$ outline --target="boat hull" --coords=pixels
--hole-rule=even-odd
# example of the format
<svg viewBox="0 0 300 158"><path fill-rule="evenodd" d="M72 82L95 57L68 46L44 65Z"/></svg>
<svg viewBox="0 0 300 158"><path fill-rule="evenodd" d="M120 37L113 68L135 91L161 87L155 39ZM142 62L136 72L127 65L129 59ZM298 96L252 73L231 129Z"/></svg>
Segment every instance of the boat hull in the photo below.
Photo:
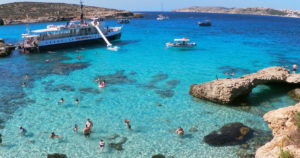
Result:
<svg viewBox="0 0 300 158"><path fill-rule="evenodd" d="M97 44L105 44L105 42L103 38L99 38L95 39L91 39L78 41L74 41L66 43L62 43L50 45L41 46L37 47L32 47L23 49L24 52L32 52L47 51L51 51L61 49L76 47L88 45ZM121 37L121 32L107 37L108 40L110 41L119 40Z"/></svg>

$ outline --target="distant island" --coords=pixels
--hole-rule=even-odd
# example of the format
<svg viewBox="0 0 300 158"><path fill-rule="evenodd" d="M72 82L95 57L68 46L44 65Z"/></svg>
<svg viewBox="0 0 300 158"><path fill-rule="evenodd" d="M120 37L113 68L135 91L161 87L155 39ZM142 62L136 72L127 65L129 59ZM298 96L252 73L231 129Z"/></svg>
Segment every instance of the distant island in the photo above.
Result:
<svg viewBox="0 0 300 158"><path fill-rule="evenodd" d="M274 16L293 17L300 17L300 11L292 10L285 9L279 10L268 8L262 8L258 7L254 8L234 8L216 7L201 7L196 6L187 8L179 9L172 10L175 12L192 12L211 13L218 13L237 14L244 14L261 15Z"/></svg>
<svg viewBox="0 0 300 158"><path fill-rule="evenodd" d="M9 3L0 5L0 25L27 23L49 22L56 21L63 21L70 20L74 18L80 18L80 5L73 4L59 3L54 3L32 2L16 2L14 3ZM112 9L104 8L89 6L84 6L83 11L84 9L85 18L94 18L95 16L104 18L109 19L116 18L132 18L141 17L141 14L137 13L133 13L128 11Z"/></svg>

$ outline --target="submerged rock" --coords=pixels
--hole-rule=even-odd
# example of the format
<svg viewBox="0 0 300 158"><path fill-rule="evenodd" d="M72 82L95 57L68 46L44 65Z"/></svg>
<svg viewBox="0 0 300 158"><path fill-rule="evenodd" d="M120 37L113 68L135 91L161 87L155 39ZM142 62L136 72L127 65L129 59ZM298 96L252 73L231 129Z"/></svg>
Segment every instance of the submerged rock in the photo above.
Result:
<svg viewBox="0 0 300 158"><path fill-rule="evenodd" d="M126 144L127 138L126 137L122 137L122 139L117 143L109 143L109 145L110 147L115 149L116 150L120 151L124 149L123 148L122 146L125 142Z"/></svg>
<svg viewBox="0 0 300 158"><path fill-rule="evenodd" d="M98 94L101 92L97 89L93 88L80 88L79 91L85 93L89 93Z"/></svg>
<svg viewBox="0 0 300 158"><path fill-rule="evenodd" d="M174 93L174 91L172 90L156 90L155 92L161 96L163 98L168 98L173 97Z"/></svg>
<svg viewBox="0 0 300 158"><path fill-rule="evenodd" d="M158 74L153 76L152 77L151 83L156 82L162 81L168 78L168 74L166 74L160 73L162 74Z"/></svg>
<svg viewBox="0 0 300 158"><path fill-rule="evenodd" d="M167 81L166 83L168 87L168 88L173 89L181 82L178 80L169 80L171 81Z"/></svg>
<svg viewBox="0 0 300 158"><path fill-rule="evenodd" d="M53 68L51 72L52 73L54 74L67 75L75 70L83 69L89 66L90 65L86 62L78 62L76 63L58 63L54 64Z"/></svg>
<svg viewBox="0 0 300 158"><path fill-rule="evenodd" d="M215 146L234 145L241 144L248 140L248 137L246 136L250 136L251 132L252 132L250 128L246 126L241 123L237 122L233 123L225 124L223 127L216 131L211 132L210 134L204 137L204 142L205 142L210 145Z"/></svg>
<svg viewBox="0 0 300 158"><path fill-rule="evenodd" d="M126 77L125 72L124 70L120 70L113 74L103 75L101 75L96 77L96 80L104 80L107 85L121 84L125 84L134 83L137 81L132 79L130 79L127 75Z"/></svg>
<svg viewBox="0 0 300 158"><path fill-rule="evenodd" d="M263 69L255 73L243 76L238 78L228 79L221 79L208 82L201 84L197 84L191 85L190 90L190 94L195 97L212 101L218 103L224 104L228 104L232 102L238 98L248 95L252 90L256 86L261 84L278 83L287 83L300 84L300 75L296 74L290 74L289 70L282 67L272 67ZM293 82L287 80L292 77L293 77L295 81L299 78L299 82Z"/></svg>
<svg viewBox="0 0 300 158"><path fill-rule="evenodd" d="M68 157L64 154L56 153L52 154L48 154L47 157L48 158L66 158Z"/></svg>
<svg viewBox="0 0 300 158"><path fill-rule="evenodd" d="M297 89L294 89L288 92L288 95L298 101L300 101L300 88L295 88Z"/></svg>
<svg viewBox="0 0 300 158"><path fill-rule="evenodd" d="M165 158L165 156L161 154L156 154L158 155L153 155L152 158Z"/></svg>

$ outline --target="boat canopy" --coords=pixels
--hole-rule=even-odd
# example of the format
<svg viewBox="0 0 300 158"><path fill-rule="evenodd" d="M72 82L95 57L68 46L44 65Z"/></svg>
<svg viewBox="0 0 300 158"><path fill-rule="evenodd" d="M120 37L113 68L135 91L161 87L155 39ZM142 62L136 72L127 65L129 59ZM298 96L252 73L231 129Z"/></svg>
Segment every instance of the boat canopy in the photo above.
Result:
<svg viewBox="0 0 300 158"><path fill-rule="evenodd" d="M34 30L30 32L34 33L40 33L47 32L58 31L58 28L48 28L46 29Z"/></svg>
<svg viewBox="0 0 300 158"><path fill-rule="evenodd" d="M179 39L174 39L174 41L179 42L187 42L191 40L188 38L181 38Z"/></svg>

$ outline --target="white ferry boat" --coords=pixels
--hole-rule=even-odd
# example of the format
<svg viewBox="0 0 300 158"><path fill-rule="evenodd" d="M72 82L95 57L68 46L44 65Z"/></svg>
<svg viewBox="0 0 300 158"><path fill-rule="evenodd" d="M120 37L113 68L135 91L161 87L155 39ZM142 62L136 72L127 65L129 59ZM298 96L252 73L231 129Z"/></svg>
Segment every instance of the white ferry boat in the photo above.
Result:
<svg viewBox="0 0 300 158"><path fill-rule="evenodd" d="M167 16L162 15L164 14L159 14L157 18L156 19L160 21L163 20L169 19L169 17Z"/></svg>
<svg viewBox="0 0 300 158"><path fill-rule="evenodd" d="M68 22L64 25L48 25L46 29L36 30L31 31L26 34L22 34L23 42L20 44L23 51L28 52L42 51L42 50L46 51L63 48L69 48L75 46L86 44L97 43L101 43L105 42L109 48L113 45L109 41L120 39L122 27L110 27L105 25L102 21L102 19L97 19L97 18L86 20L83 17L83 11L80 16L80 20L76 20ZM81 12L83 7L81 2Z"/></svg>
<svg viewBox="0 0 300 158"><path fill-rule="evenodd" d="M192 48L196 46L196 43L194 42L190 42L189 43L190 39L185 37L186 38L174 39L174 42L167 42L166 45L167 48Z"/></svg>

